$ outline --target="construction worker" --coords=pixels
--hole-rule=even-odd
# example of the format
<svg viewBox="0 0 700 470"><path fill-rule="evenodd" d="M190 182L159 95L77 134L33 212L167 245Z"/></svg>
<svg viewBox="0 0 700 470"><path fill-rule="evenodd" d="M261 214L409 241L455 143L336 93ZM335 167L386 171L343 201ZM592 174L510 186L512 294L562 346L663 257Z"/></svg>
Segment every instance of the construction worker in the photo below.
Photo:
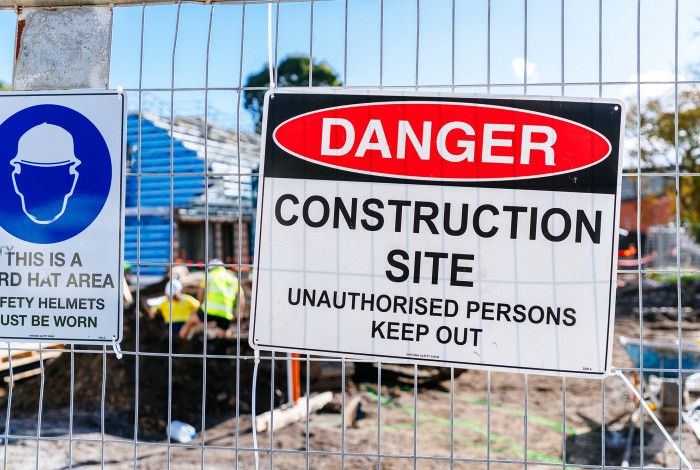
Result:
<svg viewBox="0 0 700 470"><path fill-rule="evenodd" d="M193 314L195 315L200 306L200 302L192 296L182 293L183 286L179 280L172 280L167 283L164 291L166 296L165 300L155 308L153 313L159 312L166 323L172 322L172 330L174 335L179 335L182 331L183 327Z"/></svg>
<svg viewBox="0 0 700 470"><path fill-rule="evenodd" d="M244 308L245 300L242 294L237 277L227 269L219 259L212 259L209 264L209 270L199 289L198 296L202 305L196 315L191 316L188 324L186 334L193 325L204 321L205 308L207 323L213 323L216 327L218 337L223 337L234 319L237 312L237 307Z"/></svg>

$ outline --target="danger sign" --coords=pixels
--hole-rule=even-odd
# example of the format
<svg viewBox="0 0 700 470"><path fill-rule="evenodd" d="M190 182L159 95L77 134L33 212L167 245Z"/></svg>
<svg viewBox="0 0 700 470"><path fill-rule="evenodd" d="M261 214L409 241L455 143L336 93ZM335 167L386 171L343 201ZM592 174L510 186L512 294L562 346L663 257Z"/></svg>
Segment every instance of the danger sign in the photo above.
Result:
<svg viewBox="0 0 700 470"><path fill-rule="evenodd" d="M612 100L580 100L373 94L286 89L266 96L250 344L256 348L373 358L384 361L593 377L603 377L610 367L614 305L619 204L622 103Z"/></svg>

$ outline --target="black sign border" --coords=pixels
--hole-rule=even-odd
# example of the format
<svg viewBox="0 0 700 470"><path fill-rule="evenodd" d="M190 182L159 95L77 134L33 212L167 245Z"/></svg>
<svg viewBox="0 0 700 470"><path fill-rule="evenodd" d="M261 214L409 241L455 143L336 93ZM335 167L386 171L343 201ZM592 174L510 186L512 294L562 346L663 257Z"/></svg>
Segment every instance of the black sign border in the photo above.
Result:
<svg viewBox="0 0 700 470"><path fill-rule="evenodd" d="M616 285L615 267L618 244L617 228L619 224L620 205L619 190L621 184L625 105L621 100L606 99L527 96L468 95L435 93L412 93L365 91L341 89L301 88L270 89L266 92L261 137L261 170L259 180L261 185L256 222L257 242L255 248L254 268L256 272L251 316L253 325L249 335L249 345L255 350L262 348L273 351L302 352L345 358L362 357L395 359L400 363L427 364L452 364L460 368L470 369L464 365L476 366L472 370L490 370L548 372L556 375L571 374L603 379L610 373L612 355L610 339L613 332L612 315ZM610 133L601 132L610 143L612 148L607 158L590 168L561 175L515 181L479 183L474 181L451 183L380 177L359 174L315 165L293 156L298 161L337 173L353 175L342 180L449 186L482 187L570 192L599 192L562 188L559 184L549 187L532 187L520 183L529 182L542 183L547 180L566 178L566 187L571 185L571 178L605 164L609 165L611 158L615 160L616 174L613 193L610 192L611 182L606 182L607 191L601 192L614 195L613 239L612 243L604 370L594 371L544 368L422 358L293 347L256 343L255 336L257 313L257 299L259 275L259 253L265 184L265 177L296 178L300 176L266 175L268 156L272 156L271 149L276 148L281 151L272 138L272 131L290 116L271 126L269 122L269 101L277 96L302 95L306 97L315 95L323 97L344 97L365 99L371 102L423 100L466 102L492 104L542 112L577 121L570 117L522 106L523 103L580 103L585 105L598 104L620 106L617 122L613 129L619 129L619 139L610 139ZM316 178L307 174L305 179L334 179L329 177ZM291 116L301 114L307 111L293 112ZM326 104L315 109L335 106ZM595 127L587 125L599 132Z"/></svg>

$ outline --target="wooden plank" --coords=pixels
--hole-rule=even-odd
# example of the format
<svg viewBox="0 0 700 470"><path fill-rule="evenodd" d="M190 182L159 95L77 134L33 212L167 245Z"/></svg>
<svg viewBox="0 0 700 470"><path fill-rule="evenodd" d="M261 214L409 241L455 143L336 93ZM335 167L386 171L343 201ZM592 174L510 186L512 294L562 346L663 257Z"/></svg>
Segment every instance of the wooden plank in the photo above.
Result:
<svg viewBox="0 0 700 470"><path fill-rule="evenodd" d="M39 363L41 359L40 355L38 351L24 351L29 353L29 355L22 355L16 358L13 354L12 361L12 368L14 369L36 363L36 367L40 367ZM59 356L63 353L60 351L43 351L43 360L51 359ZM10 367L10 361L3 361L0 365L0 373L8 371Z"/></svg>
<svg viewBox="0 0 700 470"><path fill-rule="evenodd" d="M12 378L14 382L36 376L41 374L41 368L36 368L13 374ZM10 384L10 375L3 377L5 383Z"/></svg>
<svg viewBox="0 0 700 470"><path fill-rule="evenodd" d="M39 349L39 343L11 343L11 355L13 360L31 356L33 353L38 355ZM7 343L0 343L0 363L9 362L9 356L7 348ZM63 344L55 343L43 344L42 342L41 347L45 350L65 350L65 345Z"/></svg>
<svg viewBox="0 0 700 470"><path fill-rule="evenodd" d="M272 430L276 431L294 422L305 419L307 413L306 409L307 403L306 397L301 397L296 405L292 406L285 405L281 408L266 412L256 417L256 427L258 432L270 431L270 421L274 422ZM309 398L309 414L316 412L333 400L333 392L325 392Z"/></svg>
<svg viewBox="0 0 700 470"><path fill-rule="evenodd" d="M31 364L36 363L36 367L39 367L39 362L42 361L38 351L30 351L32 355L28 356L22 357L18 359L12 358L12 368L14 369L25 366ZM44 360L52 359L61 355L61 351L44 351ZM0 364L0 372L6 371L10 369L10 365L9 361L4 363Z"/></svg>

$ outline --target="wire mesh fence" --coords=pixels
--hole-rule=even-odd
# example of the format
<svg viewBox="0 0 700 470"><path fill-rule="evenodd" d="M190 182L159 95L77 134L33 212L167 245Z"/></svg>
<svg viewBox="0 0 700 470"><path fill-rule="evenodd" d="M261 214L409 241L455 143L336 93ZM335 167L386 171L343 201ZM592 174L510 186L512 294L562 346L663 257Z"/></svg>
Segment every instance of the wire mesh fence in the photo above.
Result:
<svg viewBox="0 0 700 470"><path fill-rule="evenodd" d="M247 307L242 302L226 339L202 333L184 342L168 324L149 314L163 293L165 278L181 278L192 293L206 283L206 270L214 257L236 272L245 289L249 286L254 241L257 174L260 140L254 98L270 86L267 76L268 44L272 47L274 82L317 87L324 63L340 87L363 89L437 90L446 92L624 98L628 102L614 365L636 381L645 397L661 387L668 392L660 408L678 445L693 462L700 462L700 446L691 428L683 422L684 386L667 387L660 378L688 377L700 368L693 360L698 334L696 320L700 302L697 229L700 194L697 153L699 82L695 69L700 9L693 0L512 0L330 0L326 1L181 3L114 7L110 87L122 86L129 96L126 249L126 279L134 296L125 316L125 339L121 361L105 347L7 344L4 358L3 459L4 468L252 468L257 450L261 468L621 468L626 459L632 468L681 468L682 463L615 376L600 381L428 368L305 356L300 358L303 399L307 403L316 392L333 390L335 398L320 414L307 412L302 420L277 430L273 419L254 447L251 431L251 394L256 393L259 414L287 403L287 355L262 353L256 392L252 388L254 355L247 342ZM187 443L179 443L164 431L176 419L194 425L198 435ZM0 32L0 55L12 57L15 32L9 27ZM664 363L647 355L656 340L673 346ZM290 58L303 59L305 77L285 72ZM642 346L626 350L616 339L621 335ZM14 24L15 11L1 10L0 22ZM33 358L39 369L26 368L25 359ZM355 397L361 406L349 413Z"/></svg>

